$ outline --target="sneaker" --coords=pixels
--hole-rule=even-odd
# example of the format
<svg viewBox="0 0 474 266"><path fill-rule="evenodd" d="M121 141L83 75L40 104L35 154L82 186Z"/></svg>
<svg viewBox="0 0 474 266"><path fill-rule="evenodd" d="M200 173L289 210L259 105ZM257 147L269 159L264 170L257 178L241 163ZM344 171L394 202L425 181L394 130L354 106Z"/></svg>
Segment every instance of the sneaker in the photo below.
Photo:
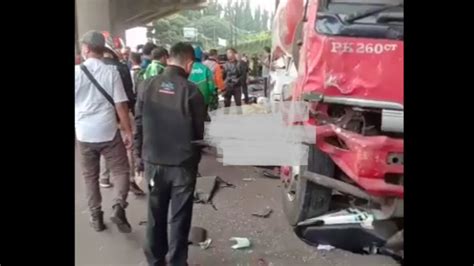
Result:
<svg viewBox="0 0 474 266"><path fill-rule="evenodd" d="M136 195L137 196L144 196L145 194L145 192L133 181L134 182L130 182L130 188L129 192L130 192Z"/></svg>
<svg viewBox="0 0 474 266"><path fill-rule="evenodd" d="M106 229L103 218L103 212L101 211L97 211L99 212L92 213L90 219L90 224L93 229L97 232L98 232L102 231Z"/></svg>
<svg viewBox="0 0 474 266"><path fill-rule="evenodd" d="M108 179L102 179L98 181L100 182L99 183L100 187L104 188L108 188L112 187L112 185Z"/></svg>
<svg viewBox="0 0 474 266"><path fill-rule="evenodd" d="M124 208L118 204L117 204L113 206L113 213L111 217L110 216L111 221L117 225L118 229L121 233L130 233L131 231L131 226L128 221L126 217Z"/></svg>

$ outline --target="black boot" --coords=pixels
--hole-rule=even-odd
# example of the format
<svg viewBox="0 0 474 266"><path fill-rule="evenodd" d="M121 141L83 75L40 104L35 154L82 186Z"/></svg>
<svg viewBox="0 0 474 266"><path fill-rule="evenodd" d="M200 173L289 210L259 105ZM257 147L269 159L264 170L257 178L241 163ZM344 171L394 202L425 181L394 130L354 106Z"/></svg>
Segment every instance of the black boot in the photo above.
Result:
<svg viewBox="0 0 474 266"><path fill-rule="evenodd" d="M103 213L102 211L98 211L93 213L92 212L90 219L90 224L97 233L106 229L103 218Z"/></svg>
<svg viewBox="0 0 474 266"><path fill-rule="evenodd" d="M134 182L136 181L131 181L130 184L130 192L131 192L137 196L144 196L145 194L145 192L141 190L141 188Z"/></svg>
<svg viewBox="0 0 474 266"><path fill-rule="evenodd" d="M113 213L111 217L111 221L117 225L118 229L121 233L130 233L131 231L131 226L128 221L126 217L124 208L118 204L117 204L113 206Z"/></svg>

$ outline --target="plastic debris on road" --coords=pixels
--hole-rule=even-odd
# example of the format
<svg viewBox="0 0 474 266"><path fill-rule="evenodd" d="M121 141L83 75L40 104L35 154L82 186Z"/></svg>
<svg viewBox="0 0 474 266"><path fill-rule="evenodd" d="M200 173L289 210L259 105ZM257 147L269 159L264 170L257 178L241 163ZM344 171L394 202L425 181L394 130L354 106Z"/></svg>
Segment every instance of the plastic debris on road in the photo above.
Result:
<svg viewBox="0 0 474 266"><path fill-rule="evenodd" d="M321 244L317 246L318 251L319 250L322 250L329 251L335 248L336 247L334 247L330 245L321 245Z"/></svg>
<svg viewBox="0 0 474 266"><path fill-rule="evenodd" d="M204 250L208 249L211 243L212 243L212 239L210 238L209 237L206 241L199 243L200 248Z"/></svg>
<svg viewBox="0 0 474 266"><path fill-rule="evenodd" d="M231 240L229 241L236 241L236 244L231 247L234 249L239 249L246 248L250 247L250 240L248 238L238 237L233 237L229 239Z"/></svg>

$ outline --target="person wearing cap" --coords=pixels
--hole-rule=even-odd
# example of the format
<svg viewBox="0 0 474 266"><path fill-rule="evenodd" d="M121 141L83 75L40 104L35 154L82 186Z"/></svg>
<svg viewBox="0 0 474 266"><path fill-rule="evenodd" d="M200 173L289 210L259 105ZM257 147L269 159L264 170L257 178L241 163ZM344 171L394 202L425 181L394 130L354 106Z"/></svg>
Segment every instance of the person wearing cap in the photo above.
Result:
<svg viewBox="0 0 474 266"><path fill-rule="evenodd" d="M134 146L136 154L144 163L144 173L149 189L145 252L149 266L165 265L182 266L187 265L188 249L188 240L192 218L193 198L196 182L198 165L201 158L201 148L193 143L203 139L205 111L204 100L196 85L188 80L188 76L192 68L194 57L193 47L189 44L180 42L171 47L169 61L162 74L144 81L143 88L138 91L135 122L137 127ZM168 252L169 262L165 261Z"/></svg>
<svg viewBox="0 0 474 266"><path fill-rule="evenodd" d="M148 66L144 74L144 78L145 80L158 75L162 73L164 70L166 66L169 55L167 50L163 47L156 47L152 52L152 61Z"/></svg>
<svg viewBox="0 0 474 266"><path fill-rule="evenodd" d="M189 78L189 80L197 85L204 98L205 103L207 111L210 107L212 110L217 109L217 92L212 71L205 65L201 63L202 57L202 51L200 47L196 47L194 50L194 54L195 58ZM207 117L208 122L209 121L210 117Z"/></svg>
<svg viewBox="0 0 474 266"><path fill-rule="evenodd" d="M130 168L127 156L127 149L132 149L132 130L129 117L128 99L123 87L119 74L115 67L107 65L101 60L105 49L105 37L98 31L89 31L81 38L81 54L85 60L84 63L75 67L75 130L79 148L83 176L85 183L87 200L91 216L90 223L95 231L103 231L106 227L104 223L101 203L102 199L99 184L100 159L103 155L114 178L115 184L114 198L112 209L111 221L117 225L120 232L125 233L131 232L131 227L126 217L125 209L128 205L127 200L130 178ZM123 134L119 131L117 118L120 122Z"/></svg>

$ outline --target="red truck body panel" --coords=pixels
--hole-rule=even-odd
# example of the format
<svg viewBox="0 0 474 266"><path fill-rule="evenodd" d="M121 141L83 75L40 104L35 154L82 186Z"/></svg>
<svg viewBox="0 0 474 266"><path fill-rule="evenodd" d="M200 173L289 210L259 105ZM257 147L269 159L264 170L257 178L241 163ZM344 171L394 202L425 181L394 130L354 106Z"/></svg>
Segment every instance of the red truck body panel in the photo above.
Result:
<svg viewBox="0 0 474 266"><path fill-rule="evenodd" d="M302 100L302 96L309 93L316 93L328 96L394 103L403 108L404 87L403 76L403 56L404 50L403 41L383 39L374 39L336 36L330 36L319 33L316 29L316 23L318 7L318 0L309 0L307 15L308 21L304 23L303 33L303 42L300 52L297 81L293 91L293 100ZM385 179L387 174L396 174L403 175L403 164L394 165L387 162L388 155L392 153L403 154L403 139L384 136L367 136L344 130L332 124L317 125L316 136L316 144L318 148L328 154L339 168L354 181L372 195L402 198L404 193L403 185L387 183ZM279 37L280 45L288 45L288 40L294 36L295 28L295 21L301 20L301 16L293 16L299 12L300 8L291 5L302 5L299 0L293 1L289 0L286 7L279 8L286 10L287 21L284 32ZM332 136L336 136L345 142L346 148L342 149L332 145L324 140ZM311 119L308 123L315 124Z"/></svg>

